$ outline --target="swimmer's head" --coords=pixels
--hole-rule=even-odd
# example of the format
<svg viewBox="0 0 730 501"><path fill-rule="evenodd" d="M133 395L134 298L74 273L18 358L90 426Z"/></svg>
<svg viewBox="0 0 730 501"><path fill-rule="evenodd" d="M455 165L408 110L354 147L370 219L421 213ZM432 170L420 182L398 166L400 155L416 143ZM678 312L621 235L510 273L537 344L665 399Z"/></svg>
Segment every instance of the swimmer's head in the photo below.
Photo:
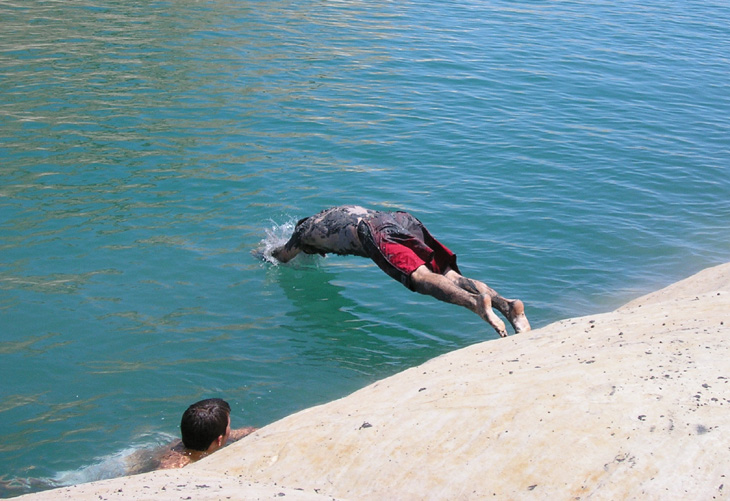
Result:
<svg viewBox="0 0 730 501"><path fill-rule="evenodd" d="M180 427L182 436L182 441L185 448L198 451L208 451L214 443L221 437L220 447L224 446L230 432L230 405L225 401L218 398L200 400L189 406L182 416Z"/></svg>

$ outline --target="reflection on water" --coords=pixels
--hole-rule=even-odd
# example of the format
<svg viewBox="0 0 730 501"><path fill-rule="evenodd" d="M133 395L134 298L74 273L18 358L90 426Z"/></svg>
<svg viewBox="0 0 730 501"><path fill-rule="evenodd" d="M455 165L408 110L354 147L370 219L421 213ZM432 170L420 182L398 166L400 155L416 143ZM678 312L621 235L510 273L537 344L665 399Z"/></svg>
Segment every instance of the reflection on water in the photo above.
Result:
<svg viewBox="0 0 730 501"><path fill-rule="evenodd" d="M367 376L405 356L417 358L420 345L405 332L406 328L392 319L387 311L381 311L382 317L375 319L369 309L348 297L349 288L363 286L356 282L338 285L339 275L328 271L329 267L316 265L299 270L282 270L277 282L294 310L287 313L291 320L289 324L290 340L292 347L301 352L298 356L307 361L313 361L313 365L333 365L344 370L360 372ZM390 287L396 288L399 284L382 275L379 280L382 284L370 287L383 291ZM354 273L360 273L359 261L345 258Z"/></svg>

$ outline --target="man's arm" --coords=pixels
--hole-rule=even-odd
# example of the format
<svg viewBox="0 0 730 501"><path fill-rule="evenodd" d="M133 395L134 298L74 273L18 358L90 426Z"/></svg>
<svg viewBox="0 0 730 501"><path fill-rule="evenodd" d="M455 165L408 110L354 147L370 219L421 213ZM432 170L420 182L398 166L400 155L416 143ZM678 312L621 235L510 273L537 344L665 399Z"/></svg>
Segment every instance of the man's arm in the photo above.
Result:
<svg viewBox="0 0 730 501"><path fill-rule="evenodd" d="M289 261L295 257L301 250L293 244L291 240L286 244L278 248L274 249L271 254L275 259L281 263L285 263Z"/></svg>
<svg viewBox="0 0 730 501"><path fill-rule="evenodd" d="M243 427L245 428L233 429L231 431L228 440L232 442L239 440L256 431L258 429L254 427Z"/></svg>

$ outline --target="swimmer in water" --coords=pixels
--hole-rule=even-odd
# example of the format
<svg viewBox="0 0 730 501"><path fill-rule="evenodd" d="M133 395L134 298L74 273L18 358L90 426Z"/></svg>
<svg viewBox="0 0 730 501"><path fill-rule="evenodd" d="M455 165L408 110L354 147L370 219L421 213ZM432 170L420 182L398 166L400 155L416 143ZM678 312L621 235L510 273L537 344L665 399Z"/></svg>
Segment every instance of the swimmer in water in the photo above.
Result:
<svg viewBox="0 0 730 501"><path fill-rule="evenodd" d="M230 405L222 399L213 398L193 403L183 414L181 422L182 441L178 440L161 447L139 449L127 454L116 454L102 462L93 464L72 472L65 472L52 478L8 478L4 475L0 475L0 499L75 484L149 472L160 469L182 468L211 454L229 443L240 439L254 432L256 428L249 427L230 430Z"/></svg>
<svg viewBox="0 0 730 501"><path fill-rule="evenodd" d="M376 211L357 206L340 206L328 209L298 222L290 239L283 245L273 250L271 254L278 262L286 263L300 253L324 255L330 253L341 255L355 255L372 259L384 272L411 290L453 304L468 308L492 326L501 337L507 336L505 324L493 311L492 306L502 313L517 333L529 331L531 327L525 314L523 301L506 299L483 282L462 276L456 264L456 255L434 238L417 218L406 212L390 212Z"/></svg>
<svg viewBox="0 0 730 501"><path fill-rule="evenodd" d="M158 469L164 469L181 468L201 459L224 447L226 443L238 440L254 432L256 428L249 427L231 430L230 425L230 406L226 401L218 398L201 400L189 406L182 416L180 428L181 428L182 441L172 445L167 452L163 454L160 460Z"/></svg>

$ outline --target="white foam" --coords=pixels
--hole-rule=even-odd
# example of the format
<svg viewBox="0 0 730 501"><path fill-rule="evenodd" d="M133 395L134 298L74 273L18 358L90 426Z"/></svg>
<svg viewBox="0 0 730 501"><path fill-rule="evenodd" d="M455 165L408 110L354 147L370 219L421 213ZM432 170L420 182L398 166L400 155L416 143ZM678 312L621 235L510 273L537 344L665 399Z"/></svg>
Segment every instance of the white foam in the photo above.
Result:
<svg viewBox="0 0 730 501"><path fill-rule="evenodd" d="M275 249L285 244L290 238L295 227L296 222L292 219L282 224L278 224L272 221L272 228L265 228L266 237L260 243L259 247L256 251L264 260L275 265L279 265L279 261L271 254Z"/></svg>
<svg viewBox="0 0 730 501"><path fill-rule="evenodd" d="M114 478L153 470L158 467L159 457L176 438L170 434L154 432L143 435L133 444L119 451L97 458L90 464L82 466L75 470L60 471L49 477L19 477L7 478L0 475L0 497L11 497L23 494L83 483Z"/></svg>
<svg viewBox="0 0 730 501"><path fill-rule="evenodd" d="M140 443L131 446L111 454L98 458L94 463L83 466L77 470L61 471L54 475L49 482L55 486L64 486L114 478L153 469L153 465L148 466L142 463L148 462L160 448L169 444L177 438L166 433L156 433L141 437Z"/></svg>
<svg viewBox="0 0 730 501"><path fill-rule="evenodd" d="M77 470L61 471L52 477L53 484L60 486L64 486L119 477L125 475L127 471L127 459L140 449L128 448L105 457L98 458L98 462L88 465L82 467Z"/></svg>

